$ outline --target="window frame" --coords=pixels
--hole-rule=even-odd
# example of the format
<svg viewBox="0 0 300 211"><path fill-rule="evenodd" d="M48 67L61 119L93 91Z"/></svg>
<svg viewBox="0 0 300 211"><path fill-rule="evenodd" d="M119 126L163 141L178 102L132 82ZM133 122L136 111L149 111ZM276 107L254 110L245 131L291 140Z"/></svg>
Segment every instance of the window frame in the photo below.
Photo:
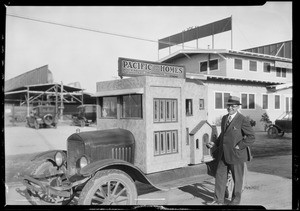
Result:
<svg viewBox="0 0 300 211"><path fill-rule="evenodd" d="M249 60L249 71L257 72L257 61L251 60ZM250 63L255 63L255 68L253 69L250 67L254 67L250 65L252 64Z"/></svg>
<svg viewBox="0 0 300 211"><path fill-rule="evenodd" d="M143 117L143 95L141 94L125 94L127 95L122 95L118 96L120 97L120 107L121 107L120 109L121 113L120 118L123 119L142 119ZM139 96L140 98L140 116L136 117L130 116L124 116L124 97L128 97L129 101L132 101L133 100L132 96ZM136 107L133 108L131 105L129 112L130 112L131 115L132 113L132 109L136 110L135 109Z"/></svg>
<svg viewBox="0 0 300 211"><path fill-rule="evenodd" d="M225 96L226 95L228 95L227 99L228 101L228 99L231 94L231 92L230 92L214 91L214 106L215 104L214 109L216 110L225 109L227 108L226 103L227 102ZM222 102L221 108L218 107L217 109L216 105L217 101L216 100L216 94L221 94L221 104Z"/></svg>
<svg viewBox="0 0 300 211"><path fill-rule="evenodd" d="M193 116L193 99L189 99L191 98L185 100L186 104L185 106L186 108L186 116Z"/></svg>
<svg viewBox="0 0 300 211"><path fill-rule="evenodd" d="M161 156L165 155L174 154L178 153L178 130L165 130L161 131L154 131L153 142L153 146L154 156ZM169 140L168 138L169 136Z"/></svg>
<svg viewBox="0 0 300 211"><path fill-rule="evenodd" d="M266 73L271 73L271 63L269 62L263 62L263 72Z"/></svg>
<svg viewBox="0 0 300 211"><path fill-rule="evenodd" d="M265 110L269 109L269 95L267 94L262 94L262 109L267 109ZM266 108L265 105L265 101L264 97L266 97Z"/></svg>
<svg viewBox="0 0 300 211"><path fill-rule="evenodd" d="M281 96L279 95L274 95L274 109L278 110L281 109ZM276 102L277 96L279 101L280 102ZM277 106L278 103L278 108Z"/></svg>
<svg viewBox="0 0 300 211"><path fill-rule="evenodd" d="M238 58L234 58L234 69L237 70L243 70L243 59ZM241 64L238 64L236 63L237 61L241 61ZM240 69L238 65L242 66L240 67Z"/></svg>
<svg viewBox="0 0 300 211"><path fill-rule="evenodd" d="M246 110L255 110L256 108L256 94L254 93L240 93L241 105L242 103L241 108L241 109ZM250 95L253 95L253 103L254 107L252 107L254 108L250 107ZM244 106L245 104L244 99L245 101L244 95L246 95L246 107Z"/></svg>
<svg viewBox="0 0 300 211"><path fill-rule="evenodd" d="M101 110L99 110L100 112L99 119L117 119L118 117L118 96L102 96L104 97L99 97L99 106L100 104L99 109ZM116 100L115 104L115 108L116 114L113 116L103 116L104 106L103 107L104 99L106 99L107 98L115 98ZM111 109L111 106L108 108Z"/></svg>
<svg viewBox="0 0 300 211"><path fill-rule="evenodd" d="M208 71L208 67L209 67L209 71L214 71L219 70L219 59L217 58L215 59L213 59L204 61L200 61L199 64L199 70L200 74L202 72L206 72ZM210 63L214 62L216 61L217 68L211 68L212 66L212 64ZM205 64L205 69L202 69L202 65Z"/></svg>
<svg viewBox="0 0 300 211"><path fill-rule="evenodd" d="M174 98L153 98L153 122L156 123L165 123L178 122L178 100ZM158 110L155 109L159 108L158 109ZM168 109L167 107L168 105Z"/></svg>

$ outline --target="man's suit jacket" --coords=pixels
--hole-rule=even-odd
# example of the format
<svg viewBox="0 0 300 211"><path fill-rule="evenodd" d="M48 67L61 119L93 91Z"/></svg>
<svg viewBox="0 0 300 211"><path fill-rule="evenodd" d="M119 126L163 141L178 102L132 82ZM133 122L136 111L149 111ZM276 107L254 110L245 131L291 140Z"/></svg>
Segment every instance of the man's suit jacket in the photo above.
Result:
<svg viewBox="0 0 300 211"><path fill-rule="evenodd" d="M221 132L218 138L215 143L218 148L218 158L221 158L223 151L224 153L224 157L225 161L229 164L235 164L245 162L250 158L248 154L247 149L255 141L255 137L254 132L251 126L249 121L243 115L238 112L232 120L228 127L226 129L226 121L227 123L228 114L223 116L221 124ZM235 148L236 144L240 148L238 149Z"/></svg>

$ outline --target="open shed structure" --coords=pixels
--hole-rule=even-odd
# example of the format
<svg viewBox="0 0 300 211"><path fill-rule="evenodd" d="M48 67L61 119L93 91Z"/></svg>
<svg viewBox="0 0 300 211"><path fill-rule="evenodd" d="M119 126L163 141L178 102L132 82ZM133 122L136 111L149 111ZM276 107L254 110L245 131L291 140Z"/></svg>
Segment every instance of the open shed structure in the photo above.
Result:
<svg viewBox="0 0 300 211"><path fill-rule="evenodd" d="M62 119L63 115L68 115L74 113L79 105L88 104L95 104L95 99L91 97L91 94L85 93L82 91L84 90L77 86L64 85L62 82L60 83L53 82L52 72L48 68L48 64L32 70L5 81L5 113L6 117L12 117L14 121L23 121L25 117L29 115L31 107L39 105L55 105L57 116Z"/></svg>
<svg viewBox="0 0 300 211"><path fill-rule="evenodd" d="M5 92L5 104L12 104L22 106L27 104L27 115L29 115L29 110L31 105L33 106L45 104L52 105L56 105L56 110L58 114L63 115L64 103L71 104L83 104L84 94L82 89L64 85L56 83L49 84L45 84L29 85L17 88L11 91Z"/></svg>

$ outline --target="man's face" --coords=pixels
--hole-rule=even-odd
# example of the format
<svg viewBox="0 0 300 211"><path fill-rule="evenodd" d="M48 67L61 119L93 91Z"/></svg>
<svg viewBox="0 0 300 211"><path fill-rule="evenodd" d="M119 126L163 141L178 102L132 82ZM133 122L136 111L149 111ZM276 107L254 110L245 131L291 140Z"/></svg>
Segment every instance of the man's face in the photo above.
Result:
<svg viewBox="0 0 300 211"><path fill-rule="evenodd" d="M237 111L239 107L239 105L227 105L227 110L229 114L230 115L231 115L237 112Z"/></svg>

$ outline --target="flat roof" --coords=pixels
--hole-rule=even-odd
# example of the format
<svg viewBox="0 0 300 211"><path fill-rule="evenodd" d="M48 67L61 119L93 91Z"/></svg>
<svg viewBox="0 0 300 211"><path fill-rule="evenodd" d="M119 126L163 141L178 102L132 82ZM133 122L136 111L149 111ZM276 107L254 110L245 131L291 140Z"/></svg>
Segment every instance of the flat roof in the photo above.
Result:
<svg viewBox="0 0 300 211"><path fill-rule="evenodd" d="M182 55L195 54L202 54L206 53L215 54L227 54L245 56L252 57L256 58L273 60L277 61L292 62L292 59L275 56L265 54L255 53L251 52L234 50L224 49L190 49L192 50L185 49L181 49L163 58L158 60L158 62L168 62L168 60L169 60L182 57Z"/></svg>

